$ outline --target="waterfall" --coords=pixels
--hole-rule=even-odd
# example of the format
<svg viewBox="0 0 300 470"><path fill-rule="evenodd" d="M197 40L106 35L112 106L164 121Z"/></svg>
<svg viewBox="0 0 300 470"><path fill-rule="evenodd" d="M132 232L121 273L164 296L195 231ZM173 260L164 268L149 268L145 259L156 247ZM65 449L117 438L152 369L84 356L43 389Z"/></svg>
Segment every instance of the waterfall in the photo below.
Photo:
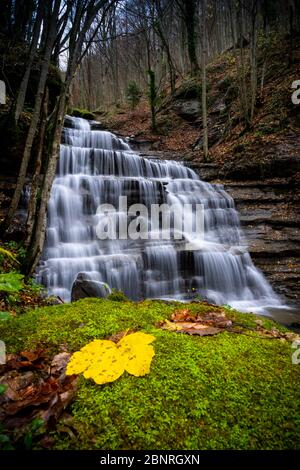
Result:
<svg viewBox="0 0 300 470"><path fill-rule="evenodd" d="M196 173L179 162L143 158L131 150L127 143L107 131L93 130L87 120L67 116L62 138L59 163L49 202L45 246L37 271L37 280L47 287L49 294L59 296L66 301L70 301L71 287L78 273L86 273L90 279L107 283L110 287L123 291L130 299L157 298L186 300L193 298L196 294L218 304L228 304L243 311L257 311L263 313L268 306L279 306L279 300L262 274L255 267L243 243L238 214L235 208L233 199L224 191L222 185L210 184L200 180ZM114 221L118 230L121 224L135 223L133 215L119 206L120 196L126 197L128 206L142 203L146 211L138 216L145 237L121 238L111 229L110 238L100 239L96 228L105 220ZM149 214L153 204L176 208L167 215L174 226L169 237L165 237L161 214L158 223L154 224ZM202 234L195 232L195 205L202 206ZM181 222L182 212L189 223L182 229L179 238L175 228ZM99 210L104 203L116 207L116 212Z"/></svg>

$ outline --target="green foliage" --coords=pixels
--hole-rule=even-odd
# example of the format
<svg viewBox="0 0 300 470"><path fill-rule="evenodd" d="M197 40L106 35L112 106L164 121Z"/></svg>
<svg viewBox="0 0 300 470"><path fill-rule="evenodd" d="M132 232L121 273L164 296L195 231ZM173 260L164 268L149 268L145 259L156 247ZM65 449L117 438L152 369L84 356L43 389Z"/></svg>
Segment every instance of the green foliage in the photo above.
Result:
<svg viewBox="0 0 300 470"><path fill-rule="evenodd" d="M141 91L138 85L135 81L130 81L128 84L126 91L126 99L127 101L130 105L132 110L134 110L139 103L142 95Z"/></svg>
<svg viewBox="0 0 300 470"><path fill-rule="evenodd" d="M18 301L20 300L18 292L14 293L11 293L6 296L6 304L9 308L13 308Z"/></svg>
<svg viewBox="0 0 300 470"><path fill-rule="evenodd" d="M23 287L23 275L14 272L10 272L8 273L0 274L0 291L8 293L12 293L19 292Z"/></svg>
<svg viewBox="0 0 300 470"><path fill-rule="evenodd" d="M0 424L0 450L14 450L14 448L11 442L11 441L10 437L6 434L4 434L4 432Z"/></svg>
<svg viewBox="0 0 300 470"><path fill-rule="evenodd" d="M223 305L223 307L227 310L233 310L233 307L231 305L227 304Z"/></svg>
<svg viewBox="0 0 300 470"><path fill-rule="evenodd" d="M9 270L15 265L20 265L25 258L26 254L25 248L21 245L14 241L5 242L4 246L0 247L0 271L5 272Z"/></svg>
<svg viewBox="0 0 300 470"><path fill-rule="evenodd" d="M27 253L26 249L22 246L20 246L17 251L17 257L18 259L20 264L21 264L25 261L27 254Z"/></svg>
<svg viewBox="0 0 300 470"><path fill-rule="evenodd" d="M259 50L264 53L269 53L276 48L278 49L280 46L280 42L282 38L280 38L280 36L277 31L270 29L267 33L267 34L262 30L258 30L258 35L257 42ZM270 2L270 6L271 4L273 2Z"/></svg>
<svg viewBox="0 0 300 470"><path fill-rule="evenodd" d="M280 127L277 125L272 123L268 124L267 124L262 123L257 126L258 129L256 133L255 131L255 136L258 137L262 137L265 135L269 135L274 134L280 132Z"/></svg>
<svg viewBox="0 0 300 470"><path fill-rule="evenodd" d="M28 428L28 432L26 434L24 438L24 447L27 451L32 449L34 437L35 437L42 433L45 424L43 419L39 418L35 418L30 424Z"/></svg>
<svg viewBox="0 0 300 470"><path fill-rule="evenodd" d="M44 288L45 287L35 281L35 279L31 278L29 278L25 287L25 289L29 290L32 292L30 293L40 294L41 292Z"/></svg>
<svg viewBox="0 0 300 470"><path fill-rule="evenodd" d="M116 302L106 299L84 299L77 302L38 309L0 323L0 338L5 337L8 353L29 348L43 347L53 354L61 351L62 345L73 353L92 340L107 338L122 331L142 331L155 336L155 356L148 376L138 378L125 374L113 383L99 386L81 377L76 398L71 407L73 433L66 433L64 422L53 434L58 449L285 449L300 448L299 431L300 420L298 404L300 399L299 379L300 367L292 364L290 342L273 339L264 339L253 331L249 334L222 333L211 337L193 337L161 330L157 326L158 322L171 316L182 304L162 301L126 302ZM255 327L257 316L249 314L241 314L226 307L226 315L239 324ZM193 303L186 306L191 312L199 313L214 311L219 307L198 303ZM272 321L261 316L261 322L265 328L280 328Z"/></svg>
<svg viewBox="0 0 300 470"><path fill-rule="evenodd" d="M9 319L11 316L9 312L1 311L0 312L0 321ZM1 395L1 391L0 393Z"/></svg>
<svg viewBox="0 0 300 470"><path fill-rule="evenodd" d="M5 384L0 384L0 395L1 395L5 393L7 389L7 385Z"/></svg>
<svg viewBox="0 0 300 470"><path fill-rule="evenodd" d="M196 293L195 296L195 300L200 301L204 300L203 299L200 293Z"/></svg>
<svg viewBox="0 0 300 470"><path fill-rule="evenodd" d="M130 300L126 297L126 295L121 291L119 291L115 289L112 289L112 291L110 295L108 296L108 300L114 301L117 302L122 302Z"/></svg>
<svg viewBox="0 0 300 470"><path fill-rule="evenodd" d="M95 120L96 118L96 116L91 112L89 110L77 108L74 108L71 113L71 115L75 117L79 117L90 120Z"/></svg>
<svg viewBox="0 0 300 470"><path fill-rule="evenodd" d="M7 250L2 247L0 247L0 257L6 257L8 258L12 261L16 263L18 263L18 262L14 254L8 250Z"/></svg>

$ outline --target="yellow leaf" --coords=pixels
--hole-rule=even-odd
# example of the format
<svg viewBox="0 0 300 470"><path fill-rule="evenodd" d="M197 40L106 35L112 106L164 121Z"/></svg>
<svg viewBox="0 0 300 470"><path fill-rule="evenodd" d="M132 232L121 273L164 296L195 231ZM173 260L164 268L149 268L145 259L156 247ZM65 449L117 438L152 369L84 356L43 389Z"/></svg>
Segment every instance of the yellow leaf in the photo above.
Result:
<svg viewBox="0 0 300 470"><path fill-rule="evenodd" d="M123 358L124 367L126 371L135 376L142 376L148 374L150 371L150 367L152 359L154 355L154 348L149 344L155 340L154 336L139 332L123 337L118 344L120 354Z"/></svg>
<svg viewBox="0 0 300 470"><path fill-rule="evenodd" d="M97 384L101 384L114 381L118 379L122 375L124 371L124 365L121 357L115 343L111 341L102 341L102 345L99 346L96 352L96 356L92 358L92 362L83 374L85 378L92 378Z"/></svg>
<svg viewBox="0 0 300 470"><path fill-rule="evenodd" d="M151 335L139 332L123 337L117 345L113 342L108 340L95 340L85 346L73 354L68 364L66 371L66 375L78 374L83 373L84 377L88 379L93 379L97 384L101 384L117 380L125 370L131 374L137 376L141 376L150 372L150 366L154 353L154 349L150 344L155 338Z"/></svg>
<svg viewBox="0 0 300 470"><path fill-rule="evenodd" d="M80 374L80 373L84 372L90 363L90 355L87 353L82 352L84 351L76 351L72 356L67 366L66 371L66 375Z"/></svg>

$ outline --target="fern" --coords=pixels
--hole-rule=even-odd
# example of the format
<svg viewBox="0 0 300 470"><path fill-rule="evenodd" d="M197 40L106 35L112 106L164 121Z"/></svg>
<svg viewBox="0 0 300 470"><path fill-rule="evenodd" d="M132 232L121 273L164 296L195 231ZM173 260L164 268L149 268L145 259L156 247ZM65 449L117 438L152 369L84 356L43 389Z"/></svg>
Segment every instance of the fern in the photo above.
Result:
<svg viewBox="0 0 300 470"><path fill-rule="evenodd" d="M24 276L21 274L10 272L8 273L0 274L0 291L5 292L11 293L20 291L24 286L22 281Z"/></svg>

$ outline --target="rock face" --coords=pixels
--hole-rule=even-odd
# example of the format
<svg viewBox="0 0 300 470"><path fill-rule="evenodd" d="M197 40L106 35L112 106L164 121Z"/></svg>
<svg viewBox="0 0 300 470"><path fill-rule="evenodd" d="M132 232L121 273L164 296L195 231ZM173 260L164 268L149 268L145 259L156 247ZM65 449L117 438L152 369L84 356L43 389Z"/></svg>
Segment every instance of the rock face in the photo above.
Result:
<svg viewBox="0 0 300 470"><path fill-rule="evenodd" d="M299 186L296 179L282 178L277 178L261 180L236 180L220 178L220 168L214 164L189 164L205 180L224 184L224 188L233 198L240 216L241 225L245 236L245 242L248 246L252 258L256 266L262 270L275 290L280 294L285 296L291 304L300 304L300 222L299 203L300 197Z"/></svg>
<svg viewBox="0 0 300 470"><path fill-rule="evenodd" d="M283 178L272 179L274 180L237 182L233 181L224 181L225 190L234 198L240 217L245 236L245 241L249 247L249 251L257 267L261 269L269 280L275 290L293 303L300 303L300 255L299 202L300 196L296 187Z"/></svg>
<svg viewBox="0 0 300 470"><path fill-rule="evenodd" d="M108 285L102 282L94 281L90 280L87 274L83 273L79 273L76 278L72 286L71 299L72 302L83 298L92 297L106 298L112 292Z"/></svg>
<svg viewBox="0 0 300 470"><path fill-rule="evenodd" d="M239 213L242 227L251 256L256 266L261 269L275 290L280 294L285 296L291 304L300 304L300 220L299 203L300 199L299 182L300 157L297 151L293 155L278 152L268 164L264 166L262 176L260 165L254 161L245 159L235 164L230 160L222 166L215 163L199 163L194 161L186 163L195 170L203 180L224 184L224 188L233 198Z"/></svg>

